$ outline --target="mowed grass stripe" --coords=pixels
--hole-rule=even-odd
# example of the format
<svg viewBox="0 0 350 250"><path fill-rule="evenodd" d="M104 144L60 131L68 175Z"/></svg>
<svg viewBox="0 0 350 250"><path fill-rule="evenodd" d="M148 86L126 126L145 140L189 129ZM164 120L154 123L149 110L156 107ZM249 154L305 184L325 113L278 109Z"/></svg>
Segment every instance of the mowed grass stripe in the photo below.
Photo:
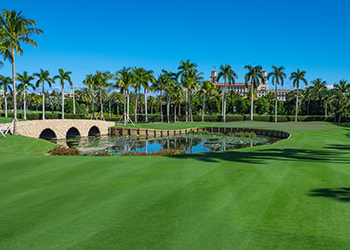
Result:
<svg viewBox="0 0 350 250"><path fill-rule="evenodd" d="M6 249L283 249L346 249L349 244L350 217L349 203L340 200L338 196L328 196L331 192L312 197L312 190L319 189L331 190L349 186L350 177L348 145L347 128L336 127L330 130L308 131L294 130L291 138L272 145L219 153L155 157L61 157L36 155L30 157L23 153L18 154L15 161L11 154L0 153L0 186L0 204L0 249ZM8 163L14 164L12 171Z"/></svg>

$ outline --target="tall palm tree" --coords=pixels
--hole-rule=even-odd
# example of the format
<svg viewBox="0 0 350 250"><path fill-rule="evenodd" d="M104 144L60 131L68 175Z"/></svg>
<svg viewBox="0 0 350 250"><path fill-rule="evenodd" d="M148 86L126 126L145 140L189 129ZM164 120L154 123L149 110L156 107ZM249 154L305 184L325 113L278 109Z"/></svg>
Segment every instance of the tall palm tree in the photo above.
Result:
<svg viewBox="0 0 350 250"><path fill-rule="evenodd" d="M180 76L182 86L188 89L188 79L189 71L197 67L197 64L193 63L191 63L189 59L185 61L180 61L180 65L178 68L179 71L176 76L177 78ZM188 90L185 90L186 96L186 122L188 122Z"/></svg>
<svg viewBox="0 0 350 250"><path fill-rule="evenodd" d="M129 87L133 84L134 80L134 77L131 71L131 68L128 68L124 67L124 68L120 70L115 74L114 78L116 81L115 87L121 89L124 95L124 124L126 127L129 117Z"/></svg>
<svg viewBox="0 0 350 250"><path fill-rule="evenodd" d="M95 77L91 74L87 75L86 74L85 80L84 78L83 84L87 85L90 90L91 98L92 108L92 112L91 119L94 119L95 115L95 110L94 105L95 99L94 101L95 94L94 87Z"/></svg>
<svg viewBox="0 0 350 250"><path fill-rule="evenodd" d="M156 101L156 98L154 96L150 96L146 99L148 99L148 102L150 102L150 106L151 104L150 109L151 114L153 114L153 109L154 111L153 106Z"/></svg>
<svg viewBox="0 0 350 250"><path fill-rule="evenodd" d="M67 71L65 72L62 68L60 69L59 70L59 75L57 75L53 77L53 81L56 81L54 80L58 79L60 80L60 84L62 88L62 119L64 119L64 97L65 99L64 93L64 89L65 81L67 81L71 87L73 84L71 80L70 74L72 74L72 72L71 71Z"/></svg>
<svg viewBox="0 0 350 250"><path fill-rule="evenodd" d="M190 117L190 121L193 122L193 118L192 109L193 104L192 103L193 99L192 95L193 91L198 89L199 87L200 89L200 84L204 78L202 77L203 73L198 71L197 69L193 68L192 70L191 68L187 74L187 78L186 83L188 83L184 86L184 90L189 92L190 102L189 108L190 114L189 112Z"/></svg>
<svg viewBox="0 0 350 250"><path fill-rule="evenodd" d="M42 96L43 96L42 100L43 112L42 119L45 119L45 96L44 85L46 81L48 83L50 88L52 87L53 79L52 79L48 76L50 75L48 70L43 71L45 70L40 69L40 73L35 73L32 75L38 78L38 79L36 83L36 87L39 87L41 83L42 85Z"/></svg>
<svg viewBox="0 0 350 250"><path fill-rule="evenodd" d="M251 121L253 121L253 102L254 96L253 98L254 92L254 88L255 88L259 85L260 81L265 84L265 80L262 73L262 67L260 66L255 66L253 67L249 65L247 65L243 67L246 69L248 69L249 72L245 75L245 82L247 89L248 87L248 83L250 80L251 84Z"/></svg>
<svg viewBox="0 0 350 250"><path fill-rule="evenodd" d="M210 95L216 93L216 88L214 84L210 81L206 80L208 81L203 81L200 89L200 93L202 93L204 97L203 101L202 114L202 122L204 122L205 108L205 104L207 95Z"/></svg>
<svg viewBox="0 0 350 250"><path fill-rule="evenodd" d="M350 84L347 83L347 80L344 79L339 81L339 84L335 83L334 86L334 88L340 92L341 94L345 96L346 95L350 92Z"/></svg>
<svg viewBox="0 0 350 250"><path fill-rule="evenodd" d="M18 88L23 90L24 102L24 119L27 120L26 111L26 87L30 87L34 89L34 90L36 89L34 85L30 82L35 79L33 76L29 76L27 71L24 71L23 75L19 73L15 74L17 75L17 80L21 82L22 83L18 85Z"/></svg>
<svg viewBox="0 0 350 250"><path fill-rule="evenodd" d="M20 57L23 53L23 50L21 46L21 42L31 45L36 49L37 45L29 36L36 35L40 35L44 32L37 28L33 28L33 26L36 26L36 22L30 19L26 19L22 16L22 12L11 11L3 10L0 16L0 33L4 40L3 45L9 50L0 50L4 53L5 59L9 59L12 64L13 95L14 103L14 121L17 119L16 91L15 65L15 51ZM14 122L14 128L13 134L18 135L16 123Z"/></svg>
<svg viewBox="0 0 350 250"><path fill-rule="evenodd" d="M91 102L92 98L92 92L90 88L82 88L78 93L78 97L79 101L84 102L86 105L86 109L88 113L89 109L88 103Z"/></svg>
<svg viewBox="0 0 350 250"><path fill-rule="evenodd" d="M299 85L300 81L304 82L305 86L309 85L308 84L306 78L305 80L305 76L306 72L304 71L300 71L298 68L297 71L291 73L291 78L290 76L289 80L293 80L293 85L294 89L296 86L297 90L296 102L295 115L295 122L297 122L298 106L299 106L298 101L299 89Z"/></svg>
<svg viewBox="0 0 350 250"><path fill-rule="evenodd" d="M278 67L274 66L272 66L273 72L270 72L268 75L268 79L272 78L272 83L275 87L275 122L277 122L277 87L280 83L281 86L283 86L284 80L286 78L286 74L282 71L285 69L283 66Z"/></svg>
<svg viewBox="0 0 350 250"><path fill-rule="evenodd" d="M108 82L113 76L108 71L104 72L100 71L96 71L95 76L94 87L98 89L99 89L100 105L100 116L104 121L103 110L103 98L102 89L108 87L112 85L113 84Z"/></svg>
<svg viewBox="0 0 350 250"><path fill-rule="evenodd" d="M310 87L311 90L315 100L318 101L319 100L323 100L321 93L327 90L327 85L326 81L322 81L322 79L321 78L317 78L316 80L309 82L314 85ZM325 102L325 110L327 104ZM317 106L317 102L316 103L316 108ZM317 113L317 108L316 111Z"/></svg>
<svg viewBox="0 0 350 250"><path fill-rule="evenodd" d="M220 70L221 70L218 75L218 80L219 82L220 78L223 78L224 82L223 99L223 104L222 102L223 109L222 107L223 122L226 122L226 103L227 87L227 83L230 84L235 84L235 77L236 79L238 78L237 74L233 71L230 65L226 64L225 66L220 65Z"/></svg>
<svg viewBox="0 0 350 250"><path fill-rule="evenodd" d="M137 68L138 67L134 67L132 70L134 75L135 80L135 84L134 86L136 98L135 101L135 120L137 123L137 105L138 97L137 99L138 92L141 88L141 85L144 89L144 96L146 97L147 91L149 88L149 83L154 83L155 81L152 70L148 70L148 71L141 67ZM147 116L147 99L148 98L144 98L145 102L145 118L146 122L148 121Z"/></svg>
<svg viewBox="0 0 350 250"><path fill-rule="evenodd" d="M12 79L9 77L4 76L0 75L0 88L2 88L4 92L5 108L5 117L8 117L7 102L7 97L6 93L9 91L10 92L12 92L12 90L10 86L11 83L12 85Z"/></svg>

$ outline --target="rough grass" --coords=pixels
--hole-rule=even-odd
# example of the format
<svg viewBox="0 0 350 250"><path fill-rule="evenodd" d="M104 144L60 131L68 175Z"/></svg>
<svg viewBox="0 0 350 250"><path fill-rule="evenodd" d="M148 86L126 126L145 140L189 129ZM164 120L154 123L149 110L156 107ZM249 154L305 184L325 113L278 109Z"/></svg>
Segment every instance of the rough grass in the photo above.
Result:
<svg viewBox="0 0 350 250"><path fill-rule="evenodd" d="M39 140L10 136L0 140L0 249L348 249L350 230L350 128L333 126L326 130L293 130L291 138L271 145L224 152L192 155L133 157L72 157L39 155L50 145L39 141L36 147L42 148L31 153L22 145L24 138L32 143ZM12 147L3 147L5 142Z"/></svg>

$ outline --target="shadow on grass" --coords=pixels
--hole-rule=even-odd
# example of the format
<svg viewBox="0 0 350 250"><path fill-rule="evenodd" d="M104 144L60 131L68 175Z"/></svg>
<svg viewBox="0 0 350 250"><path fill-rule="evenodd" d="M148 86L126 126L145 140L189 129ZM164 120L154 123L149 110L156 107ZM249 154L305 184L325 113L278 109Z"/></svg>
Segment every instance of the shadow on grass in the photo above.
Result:
<svg viewBox="0 0 350 250"><path fill-rule="evenodd" d="M286 148L284 149L257 149L249 152L240 150L236 151L232 151L218 152L198 154L188 154L172 156L167 156L179 159L195 159L199 161L208 162L216 162L227 161L244 163L255 164L274 164L282 166L284 161L295 161L306 162L323 163L346 164L350 164L350 158L346 152L338 150L331 150L327 149L321 150L311 150L291 148ZM331 149L337 149L336 147Z"/></svg>
<svg viewBox="0 0 350 250"><path fill-rule="evenodd" d="M350 202L350 188L342 187L340 188L324 188L311 190L309 194L307 195L314 197L324 197L333 199L338 201L345 202Z"/></svg>

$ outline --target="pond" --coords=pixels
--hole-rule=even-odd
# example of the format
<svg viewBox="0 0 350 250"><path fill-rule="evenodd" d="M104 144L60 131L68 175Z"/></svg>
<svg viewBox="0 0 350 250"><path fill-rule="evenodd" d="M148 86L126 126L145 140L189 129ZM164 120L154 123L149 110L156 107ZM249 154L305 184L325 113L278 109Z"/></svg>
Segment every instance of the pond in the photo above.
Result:
<svg viewBox="0 0 350 250"><path fill-rule="evenodd" d="M91 155L92 154L107 151L114 156L119 156L126 152L145 152L149 153L161 150L184 150L189 154L217 151L223 151L271 144L282 139L278 138L264 136L252 138L247 137L243 137L208 135L186 135L179 136L165 137L129 137L125 136L121 137L79 137L56 141L61 145L66 145L72 148L77 148L83 154Z"/></svg>

